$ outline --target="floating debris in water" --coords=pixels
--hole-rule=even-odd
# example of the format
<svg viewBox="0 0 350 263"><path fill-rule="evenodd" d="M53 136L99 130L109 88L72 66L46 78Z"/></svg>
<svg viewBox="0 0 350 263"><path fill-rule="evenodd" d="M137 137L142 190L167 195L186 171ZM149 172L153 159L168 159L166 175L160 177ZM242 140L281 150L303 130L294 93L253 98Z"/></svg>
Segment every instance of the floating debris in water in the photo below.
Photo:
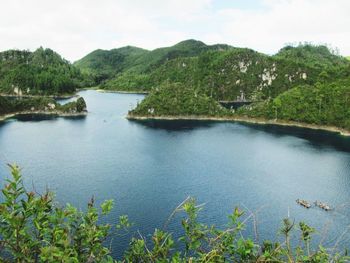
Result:
<svg viewBox="0 0 350 263"><path fill-rule="evenodd" d="M297 199L296 202L300 205L305 207L306 208L310 208L311 206L311 204L305 200Z"/></svg>
<svg viewBox="0 0 350 263"><path fill-rule="evenodd" d="M327 204L316 200L315 202L314 202L316 206L320 207L320 208L325 210L326 211L332 210L331 209L331 207Z"/></svg>

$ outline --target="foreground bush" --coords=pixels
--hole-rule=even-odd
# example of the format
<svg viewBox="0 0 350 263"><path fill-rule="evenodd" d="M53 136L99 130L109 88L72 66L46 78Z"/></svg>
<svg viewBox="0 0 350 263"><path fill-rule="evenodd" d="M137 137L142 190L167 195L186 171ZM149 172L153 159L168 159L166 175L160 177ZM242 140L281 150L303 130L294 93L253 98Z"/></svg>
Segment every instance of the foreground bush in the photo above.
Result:
<svg viewBox="0 0 350 263"><path fill-rule="evenodd" d="M321 247L314 251L310 250L310 240L314 229L302 222L299 224L300 236L303 246L292 248L290 241L291 232L295 229L294 224L286 218L280 231L286 240L282 243L273 243L266 240L262 245L254 243L252 239L245 239L241 233L245 225L241 219L243 212L236 208L229 218L229 228L222 230L202 224L196 219L200 208L191 197L185 201L173 212L184 211L187 216L182 221L184 235L176 242L169 233L156 229L151 240L146 240L142 237L131 239L129 247L120 261L113 260L104 242L108 236L130 226L127 216L120 216L118 225L113 227L108 224L99 224L99 216L106 216L111 210L113 206L113 200L106 201L98 208L94 206L94 199L91 199L85 212L79 211L70 205L63 207L54 202L52 193L48 192L41 194L25 191L19 168L10 164L11 176L2 190L3 200L0 206L0 236L1 262L146 262L345 262L350 259L346 254L330 253L325 248ZM177 249L178 245L184 245L182 249Z"/></svg>

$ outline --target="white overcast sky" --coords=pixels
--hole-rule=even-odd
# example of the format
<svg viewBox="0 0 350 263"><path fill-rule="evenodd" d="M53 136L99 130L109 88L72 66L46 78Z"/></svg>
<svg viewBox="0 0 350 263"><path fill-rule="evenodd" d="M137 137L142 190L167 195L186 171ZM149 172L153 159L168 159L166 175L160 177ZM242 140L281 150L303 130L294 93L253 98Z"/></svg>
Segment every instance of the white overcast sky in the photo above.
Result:
<svg viewBox="0 0 350 263"><path fill-rule="evenodd" d="M0 0L0 51L13 48L35 50L38 46L48 47L58 52L68 60L74 61L96 49L110 49L128 45L132 45L150 49L171 45L183 40L191 38L201 40L209 44L224 43L240 47L249 47L259 51L271 54L277 52L284 44L291 43L309 41L317 44L326 43L339 49L341 55L350 55L350 0Z"/></svg>

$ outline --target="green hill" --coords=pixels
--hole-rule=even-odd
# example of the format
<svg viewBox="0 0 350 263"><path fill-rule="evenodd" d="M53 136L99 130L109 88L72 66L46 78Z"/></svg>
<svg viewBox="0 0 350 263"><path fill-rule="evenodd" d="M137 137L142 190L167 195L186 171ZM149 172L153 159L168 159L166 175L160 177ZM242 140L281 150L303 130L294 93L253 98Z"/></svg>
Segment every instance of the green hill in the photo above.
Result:
<svg viewBox="0 0 350 263"><path fill-rule="evenodd" d="M203 92L212 97L218 100L234 100L243 92L245 97L250 100L265 98L276 95L297 83L307 83L315 79L320 72L303 64L273 57L268 56L249 49L236 48L226 51L212 51L204 53L195 58L186 59L180 58L166 63L150 74L151 83L156 86L165 81L176 82L181 82L189 86L200 87Z"/></svg>
<svg viewBox="0 0 350 263"><path fill-rule="evenodd" d="M209 50L226 50L232 48L227 45L216 45L210 46L200 41L190 39L180 42L174 46L155 49L141 56L134 62L134 66L128 70L138 73L148 73L157 68L164 63L170 60L182 57L193 57L198 55Z"/></svg>
<svg viewBox="0 0 350 263"><path fill-rule="evenodd" d="M31 95L35 94L40 95L72 94L77 88L89 85L87 78L76 68L58 54L50 49L39 48L35 52L15 50L11 50L0 52L0 93L19 94L24 94Z"/></svg>
<svg viewBox="0 0 350 263"><path fill-rule="evenodd" d="M346 76L349 72L350 63L342 57L334 55L315 46L313 52L309 52L310 46L304 47L294 47L299 52L306 53L305 58L294 58L294 51L280 51L277 55L269 56L249 49L239 48L234 48L218 50L208 50L196 56L186 57L179 57L168 60L150 72L141 74L129 72L121 74L105 83L102 88L115 90L138 91L146 91L159 86L164 82L179 82L191 87L199 87L206 94L218 100L234 100L243 93L247 100L260 100L274 97L296 85L303 84L312 84L318 81L332 81ZM316 53L318 49L323 52L308 59L311 54Z"/></svg>
<svg viewBox="0 0 350 263"><path fill-rule="evenodd" d="M150 51L130 46L108 51L102 50L94 51L72 65L52 50L40 48L34 52L11 50L0 53L0 93L47 95L72 94L77 88L98 83L102 89L133 91L147 91L152 93L130 113L136 116L148 115L155 116L149 109L158 116L173 115L198 115L215 116L229 113L220 106L217 101L237 101L242 100L252 102L251 111L247 111L247 106L236 113L251 117L274 118L288 120L327 125L334 125L348 129L348 112L340 109L349 106L343 98L348 98L348 79L350 79L350 61L330 50L325 46L316 46L309 44L283 47L277 54L270 56L245 48L236 48L226 45L207 45L201 41L187 40L173 46L160 48ZM317 111L313 108L321 95L328 99L322 102L321 110ZM295 110L305 102L303 109L308 109L309 115ZM276 110L275 100L280 101L282 106ZM5 101L0 101L3 108L8 106ZM292 110L294 104L298 105Z"/></svg>
<svg viewBox="0 0 350 263"><path fill-rule="evenodd" d="M149 51L139 48L131 46L128 46L117 49L107 50L103 50L99 49L92 52L73 64L84 72L96 75L97 81L100 81L111 77L131 67L136 59L144 54L148 53Z"/></svg>
<svg viewBox="0 0 350 263"><path fill-rule="evenodd" d="M333 67L336 68L340 66L343 66L347 64L346 58L338 55L333 51L330 50L327 46L321 45L317 46L309 44L301 44L295 47L291 46L287 46L281 49L275 56L295 61L304 63L312 67L320 68L324 69L325 68L329 69Z"/></svg>
<svg viewBox="0 0 350 263"><path fill-rule="evenodd" d="M217 116L228 115L229 111L224 108L216 101L197 90L178 83L172 83L174 84L163 85L158 88L153 90L135 109L129 112L129 116L135 115L136 116L140 115L145 116L175 116L179 115L184 116L193 115L206 116Z"/></svg>
<svg viewBox="0 0 350 263"><path fill-rule="evenodd" d="M115 77L119 77L123 80L130 77L138 79L140 75L151 72L167 61L180 57L189 57L196 56L208 50L226 50L231 47L227 45L215 45L209 46L200 41L192 40L185 40L173 46L160 48L150 51L130 46L117 49L113 49L109 51L101 50L96 50L74 63L75 67L76 66L85 72L93 74L97 79L98 82ZM107 86L111 86L111 84L107 84Z"/></svg>
<svg viewBox="0 0 350 263"><path fill-rule="evenodd" d="M227 50L210 50L191 57L179 57L167 61L149 73L145 73L141 75L133 75L134 78L124 78L120 76L109 82L118 89L135 90L151 90L151 95L139 104L137 108L130 113L134 116L151 116L145 109L158 109L157 115L183 115L182 107L192 105L181 101L184 94L172 91L171 84L176 83L185 89L188 94L209 98L214 101L237 101L241 100L253 102L251 106L239 110L234 115L302 122L321 125L331 125L350 130L349 121L349 96L350 62L344 58L333 53L324 46L313 46L308 44L295 47L286 47L280 50L276 55L270 56L248 49L238 48L231 48ZM222 112L217 114L209 110L202 114L208 116L221 116ZM196 115L196 111L192 110L184 113ZM276 103L281 105L276 111ZM173 102L178 102L178 108ZM169 85L169 89L162 87ZM163 104L172 106L167 108Z"/></svg>

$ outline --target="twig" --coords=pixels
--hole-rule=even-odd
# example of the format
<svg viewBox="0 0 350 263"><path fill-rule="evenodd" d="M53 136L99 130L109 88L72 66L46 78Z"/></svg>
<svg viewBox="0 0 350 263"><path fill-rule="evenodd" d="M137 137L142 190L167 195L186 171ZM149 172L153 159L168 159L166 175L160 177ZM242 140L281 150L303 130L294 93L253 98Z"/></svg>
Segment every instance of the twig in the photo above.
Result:
<svg viewBox="0 0 350 263"><path fill-rule="evenodd" d="M163 230L165 230L166 229L168 225L171 220L175 215L182 207L191 197L189 195L185 200L180 203L173 211L165 222L163 226Z"/></svg>

